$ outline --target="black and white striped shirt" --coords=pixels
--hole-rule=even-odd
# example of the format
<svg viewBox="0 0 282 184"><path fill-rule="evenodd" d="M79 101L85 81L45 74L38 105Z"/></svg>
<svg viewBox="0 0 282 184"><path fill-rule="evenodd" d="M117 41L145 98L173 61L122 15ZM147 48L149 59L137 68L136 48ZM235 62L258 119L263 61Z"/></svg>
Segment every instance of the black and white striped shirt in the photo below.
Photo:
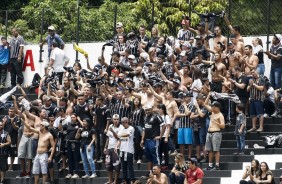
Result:
<svg viewBox="0 0 282 184"><path fill-rule="evenodd" d="M180 120L179 128L192 128L192 125L190 120L190 116L183 116L185 117L181 117ZM185 112L185 108L183 104L182 103L179 107L179 112L182 114L186 113ZM187 106L188 110L192 112L194 109L194 105L193 107L192 103L189 103Z"/></svg>
<svg viewBox="0 0 282 184"><path fill-rule="evenodd" d="M260 101L264 101L265 97L264 93L264 89L263 91L258 90L256 87L252 86L250 92L250 99L253 100ZM259 86L264 86L265 84L265 79L261 76L258 77L260 78L254 79L254 84L258 85Z"/></svg>
<svg viewBox="0 0 282 184"><path fill-rule="evenodd" d="M13 37L10 42L11 49L10 50L10 58L18 58L19 52L20 51L20 47L23 47L24 45L24 40L22 36L18 35L17 37Z"/></svg>
<svg viewBox="0 0 282 184"><path fill-rule="evenodd" d="M144 109L140 108L141 109L135 109L131 114L131 125L134 126L139 126L144 127L144 123L145 113Z"/></svg>

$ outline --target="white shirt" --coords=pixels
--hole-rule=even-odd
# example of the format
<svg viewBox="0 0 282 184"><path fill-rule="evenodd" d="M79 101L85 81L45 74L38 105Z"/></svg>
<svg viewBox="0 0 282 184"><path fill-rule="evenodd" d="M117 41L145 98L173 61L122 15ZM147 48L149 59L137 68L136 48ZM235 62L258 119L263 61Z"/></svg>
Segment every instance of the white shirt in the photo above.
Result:
<svg viewBox="0 0 282 184"><path fill-rule="evenodd" d="M120 147L120 151L124 152L128 152L134 154L134 140L133 142L134 134L134 128L131 126L127 127L129 128L124 128L121 124L121 128L118 134L118 138L119 137L121 142ZM129 137L121 137L122 134L129 134Z"/></svg>
<svg viewBox="0 0 282 184"><path fill-rule="evenodd" d="M172 125L171 118L167 115L164 116L164 115L161 116L163 120L163 123L160 125L161 129L162 132L162 126L164 126L171 125L172 128ZM169 134L168 131L168 127L166 127L165 131L162 137L166 137L167 133Z"/></svg>
<svg viewBox="0 0 282 184"><path fill-rule="evenodd" d="M108 148L106 149L112 149L116 147L118 140L114 137L113 133L109 130L108 130L106 135L108 136L109 140L108 144ZM109 129L112 128L114 132L118 135L119 131L120 131L122 126L120 124L119 127L115 127L112 123L109 127Z"/></svg>
<svg viewBox="0 0 282 184"><path fill-rule="evenodd" d="M69 59L66 55L64 51L59 48L58 49L57 47L53 49L51 53L51 57L50 57L53 61L54 59L54 63L52 67L54 68L54 72L63 72L65 71L63 67L65 66L65 63L69 61Z"/></svg>
<svg viewBox="0 0 282 184"><path fill-rule="evenodd" d="M269 94L269 99L274 103L275 103L274 98L274 89L275 88L271 87L267 90L267 94Z"/></svg>
<svg viewBox="0 0 282 184"><path fill-rule="evenodd" d="M193 91L193 99L192 97L191 101L193 105L196 100L196 98L198 94L199 93L193 90L201 91L202 87L202 83L200 79L196 79L192 84L191 88Z"/></svg>
<svg viewBox="0 0 282 184"><path fill-rule="evenodd" d="M63 126L68 123L71 122L71 117L70 116L66 116L64 120L62 122L62 126ZM60 120L62 119L61 116L60 116L56 118L54 122L54 126L53 124L54 127L58 128Z"/></svg>

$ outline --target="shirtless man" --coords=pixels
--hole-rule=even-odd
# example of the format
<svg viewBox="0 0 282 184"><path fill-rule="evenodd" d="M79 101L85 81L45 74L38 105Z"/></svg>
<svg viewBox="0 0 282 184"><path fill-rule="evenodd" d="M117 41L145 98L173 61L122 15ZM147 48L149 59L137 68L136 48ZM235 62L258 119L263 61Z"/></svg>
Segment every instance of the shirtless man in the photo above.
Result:
<svg viewBox="0 0 282 184"><path fill-rule="evenodd" d="M232 26L229 21L227 15L224 15L224 20L228 26L228 29L229 27L231 33L236 35L236 37L239 41L244 43L243 37L242 37L240 33L241 31L240 26L236 25Z"/></svg>
<svg viewBox="0 0 282 184"><path fill-rule="evenodd" d="M206 170L212 170L213 168L213 158L215 154L215 170L220 170L219 166L220 156L220 151L219 153L222 136L221 129L225 129L225 122L223 114L220 111L220 103L216 101L213 102L211 106L209 105L210 93L209 93L205 101L205 106L210 113L211 113L210 118L210 125L209 125L207 137L206 142L206 149L209 153L209 165Z"/></svg>
<svg viewBox="0 0 282 184"><path fill-rule="evenodd" d="M222 35L221 30L221 28L219 26L215 26L214 29L214 34L215 36L214 41L214 45L215 45L219 42L223 43L226 47L227 43L227 39L226 37Z"/></svg>
<svg viewBox="0 0 282 184"><path fill-rule="evenodd" d="M176 115L180 113L179 112L177 104L173 97L172 93L173 92L169 91L165 94L165 97L161 96L162 95L157 94L151 86L150 84L149 87L154 96L162 102L160 103L162 103L166 106L167 112L167 113L171 119Z"/></svg>
<svg viewBox="0 0 282 184"><path fill-rule="evenodd" d="M233 34L231 35L230 36L230 40L234 45L234 47L235 51L239 52L242 56L244 53L244 43L239 41L240 40L236 37L237 36Z"/></svg>
<svg viewBox="0 0 282 184"><path fill-rule="evenodd" d="M186 87L187 86L191 86L193 82L192 78L189 75L189 69L190 69L188 64L184 63L182 73L175 64L176 60L176 58L174 55L172 58L172 65L174 69L174 70L181 79L181 85Z"/></svg>
<svg viewBox="0 0 282 184"><path fill-rule="evenodd" d="M29 125L28 120L28 119L24 113L23 116L23 122L26 127L31 131L39 135L39 139L38 143L37 154L34 160L33 169L34 179L34 183L37 184L39 183L39 174L43 174L42 175L43 184L45 184L47 179L48 163L52 162L53 157L55 152L55 143L52 135L48 130L49 123L45 120L40 123L40 130L38 130L34 128ZM48 156L49 146L51 146L51 153L49 157Z"/></svg>
<svg viewBox="0 0 282 184"><path fill-rule="evenodd" d="M155 98L152 92L148 89L148 85L146 83L142 83L141 85L143 89L143 92L140 93L132 92L131 93L133 96L141 100L141 105L143 109L146 105L150 104L148 105L151 105L153 107L158 106L156 105L160 102L157 101L159 100ZM162 94L161 94L159 95L164 95Z"/></svg>
<svg viewBox="0 0 282 184"><path fill-rule="evenodd" d="M217 53L213 56L215 56L215 61L214 63L211 61L205 61L203 60L202 62L207 65L211 65L214 64L214 67L211 74L212 76L212 81L211 90L216 92L221 93L222 87L222 83L223 81L220 75L224 76L226 73L226 67L221 61L221 54L219 53Z"/></svg>
<svg viewBox="0 0 282 184"><path fill-rule="evenodd" d="M155 165L150 173L148 181L147 179L147 184L168 184L168 179L166 175L167 174L161 173L161 168L158 164L156 167Z"/></svg>
<svg viewBox="0 0 282 184"><path fill-rule="evenodd" d="M245 57L244 55L241 61L242 65L243 63L244 69L244 74L248 76L252 76L251 71L251 70L255 69L256 70L259 60L257 56L253 54L252 46L250 45L246 45L245 48Z"/></svg>
<svg viewBox="0 0 282 184"><path fill-rule="evenodd" d="M236 51L234 47L235 47L233 43L231 41L229 44L228 42L227 52L226 59L228 59L228 70L231 70L236 66L240 64L240 60L242 56L240 52Z"/></svg>

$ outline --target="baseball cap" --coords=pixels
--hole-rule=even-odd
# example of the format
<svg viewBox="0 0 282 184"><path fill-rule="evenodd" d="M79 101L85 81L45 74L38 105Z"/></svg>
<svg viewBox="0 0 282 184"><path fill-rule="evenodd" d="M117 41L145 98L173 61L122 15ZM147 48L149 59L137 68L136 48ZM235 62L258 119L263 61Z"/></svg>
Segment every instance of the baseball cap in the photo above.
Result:
<svg viewBox="0 0 282 184"><path fill-rule="evenodd" d="M194 38L197 40L201 40L202 39L201 36L198 35Z"/></svg>
<svg viewBox="0 0 282 184"><path fill-rule="evenodd" d="M211 104L211 106L220 108L220 106L221 106L219 102L215 101Z"/></svg>
<svg viewBox="0 0 282 184"><path fill-rule="evenodd" d="M129 54L128 59L132 59L135 60L135 56L134 55L130 55Z"/></svg>
<svg viewBox="0 0 282 184"><path fill-rule="evenodd" d="M180 84L181 83L179 79L173 79L173 83Z"/></svg>
<svg viewBox="0 0 282 184"><path fill-rule="evenodd" d="M147 104L144 108L144 110L151 109L152 109L152 106L148 104L148 106Z"/></svg>
<svg viewBox="0 0 282 184"><path fill-rule="evenodd" d="M153 87L162 87L163 85L161 83L157 82L158 83L154 83Z"/></svg>
<svg viewBox="0 0 282 184"><path fill-rule="evenodd" d="M274 34L274 35L282 44L282 35L280 34Z"/></svg>
<svg viewBox="0 0 282 184"><path fill-rule="evenodd" d="M55 27L51 25L51 26L48 27L48 30L53 30L54 32L55 28Z"/></svg>
<svg viewBox="0 0 282 184"><path fill-rule="evenodd" d="M119 115L118 114L114 114L112 118L115 119L119 119Z"/></svg>
<svg viewBox="0 0 282 184"><path fill-rule="evenodd" d="M123 24L120 22L119 21L116 25L116 27L123 27Z"/></svg>
<svg viewBox="0 0 282 184"><path fill-rule="evenodd" d="M140 58L141 56L144 60L148 61L146 60L149 60L149 56L147 52L143 52L140 54Z"/></svg>
<svg viewBox="0 0 282 184"><path fill-rule="evenodd" d="M197 165L197 161L198 162L196 158L188 158L188 162L189 161L193 164Z"/></svg>
<svg viewBox="0 0 282 184"><path fill-rule="evenodd" d="M40 124L46 127L50 126L49 125L49 122L45 121L44 119Z"/></svg>

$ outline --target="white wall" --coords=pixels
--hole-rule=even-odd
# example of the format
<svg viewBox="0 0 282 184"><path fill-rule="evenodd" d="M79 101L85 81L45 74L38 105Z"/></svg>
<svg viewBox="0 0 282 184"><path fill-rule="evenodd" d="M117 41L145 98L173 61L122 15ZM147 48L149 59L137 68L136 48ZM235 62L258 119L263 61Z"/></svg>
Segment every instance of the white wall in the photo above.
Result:
<svg viewBox="0 0 282 184"><path fill-rule="evenodd" d="M24 84L30 84L35 73L39 73L42 77L44 74L44 68L47 64L47 58L48 50L47 45L44 45L43 50L44 50L43 55L44 62L43 63L39 63L39 46L37 45L26 45L24 49L24 53L30 52L31 51L32 52L32 56L35 69L35 71L31 71L31 67L27 67L23 72L24 76ZM100 57L102 45L105 44L101 42L99 43L82 43L78 45L85 50L89 55L89 59L91 66L93 66L98 63L97 62L98 58L99 55ZM65 51L70 59L70 62L68 66L72 66L73 65L75 61L76 53L73 49L73 45L71 44L66 44L64 51ZM265 62L266 70L265 75L269 77L270 65L270 60L266 57L265 56ZM106 61L110 62L111 47L106 47L105 54ZM79 59L81 64L83 68L86 68L86 61L83 55L79 53ZM255 37L244 37L245 44L250 44L251 46L252 39ZM258 38L261 38L264 44L264 49L266 49L266 36L265 36L264 36ZM10 86L10 74L8 73L7 77L6 86ZM33 62L29 56L26 60L26 64L27 63ZM25 57L27 57L27 54L25 54ZM271 37L270 40L272 39Z"/></svg>

